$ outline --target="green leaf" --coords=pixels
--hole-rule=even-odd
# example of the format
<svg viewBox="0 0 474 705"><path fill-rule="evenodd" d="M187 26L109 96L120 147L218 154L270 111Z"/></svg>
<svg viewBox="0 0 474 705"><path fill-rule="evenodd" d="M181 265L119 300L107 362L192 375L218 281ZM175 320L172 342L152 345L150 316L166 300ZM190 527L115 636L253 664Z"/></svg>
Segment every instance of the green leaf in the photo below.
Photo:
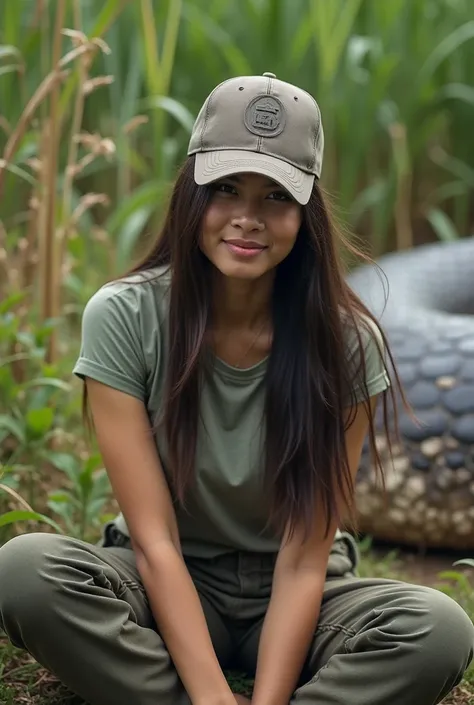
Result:
<svg viewBox="0 0 474 705"><path fill-rule="evenodd" d="M133 255L135 247L144 228L152 213L154 206L150 205L141 208L133 212L124 224L117 242L116 255L116 266L119 271L124 270Z"/></svg>
<svg viewBox="0 0 474 705"><path fill-rule="evenodd" d="M91 522L95 521L99 519L101 510L107 500L107 497L103 497L90 501L87 507L87 516Z"/></svg>
<svg viewBox="0 0 474 705"><path fill-rule="evenodd" d="M54 416L54 410L48 407L40 409L33 409L28 411L25 418L27 427L27 433L33 437L38 438L45 435L52 427Z"/></svg>
<svg viewBox="0 0 474 705"><path fill-rule="evenodd" d="M452 221L446 213L439 209L433 207L427 214L427 219L432 226L439 240L446 242L451 242L459 239L459 235Z"/></svg>
<svg viewBox="0 0 474 705"><path fill-rule="evenodd" d="M63 531L59 525L50 518L45 515L39 513L26 510L16 510L0 515L0 527L15 523L19 521L37 521L46 523L54 528L58 533L63 534Z"/></svg>
<svg viewBox="0 0 474 705"><path fill-rule="evenodd" d="M25 434L25 430L22 424L18 420L13 417L4 414L0 416L0 444L10 434L14 436L20 443L25 443L26 439Z"/></svg>
<svg viewBox="0 0 474 705"><path fill-rule="evenodd" d="M109 479L106 470L102 468L103 469L96 470L93 477L94 481L93 496L96 498L104 497L108 497L111 491L111 487Z"/></svg>
<svg viewBox="0 0 474 705"><path fill-rule="evenodd" d="M463 83L453 83L444 85L439 91L438 94L438 100L453 99L462 101L474 107L474 87Z"/></svg>
<svg viewBox="0 0 474 705"><path fill-rule="evenodd" d="M71 493L59 493L57 499L54 493L49 497L48 506L62 516L71 516L73 513L81 508L81 503Z"/></svg>
<svg viewBox="0 0 474 705"><path fill-rule="evenodd" d="M21 292L14 292L6 296L0 303L0 314L4 314L11 310L25 299L27 295L26 290Z"/></svg>
<svg viewBox="0 0 474 705"><path fill-rule="evenodd" d="M84 469L88 472L94 472L102 467L102 458L99 453L95 453L88 458L85 462Z"/></svg>
<svg viewBox="0 0 474 705"><path fill-rule="evenodd" d="M293 41L291 45L288 59L291 64L295 66L300 65L314 37L313 27L310 21L309 23L305 16L300 23L297 31L294 36Z"/></svg>
<svg viewBox="0 0 474 705"><path fill-rule="evenodd" d="M430 193L429 198L430 202L435 203L439 203L449 199L461 196L465 196L468 192L468 185L462 181L454 181L445 183Z"/></svg>
<svg viewBox="0 0 474 705"><path fill-rule="evenodd" d="M0 360L0 368L10 366L14 362L24 360L28 360L32 357L31 353L18 353L5 357ZM2 386L2 382L0 377L0 387Z"/></svg>
<svg viewBox="0 0 474 705"><path fill-rule="evenodd" d="M144 101L143 108L162 109L176 119L177 122L184 128L186 132L190 134L194 126L195 119L191 112L180 102L168 96L153 96Z"/></svg>
<svg viewBox="0 0 474 705"><path fill-rule="evenodd" d="M453 563L453 566L462 565L474 568L474 559L467 558L465 559L461 559Z"/></svg>
<svg viewBox="0 0 474 705"><path fill-rule="evenodd" d="M48 501L47 505L49 509L50 509L63 519L67 529L68 534L75 535L75 528L74 523L70 515L74 513L74 508L70 505L73 503L67 503L51 501Z"/></svg>
<svg viewBox="0 0 474 705"><path fill-rule="evenodd" d="M464 577L460 572L452 571L443 571L438 574L439 578L443 580L452 580L456 582L460 582L463 578Z"/></svg>
<svg viewBox="0 0 474 705"><path fill-rule="evenodd" d="M29 389L35 387L51 387L66 392L70 392L72 388L71 385L63 380L54 378L43 377L27 381L20 386L21 389Z"/></svg>
<svg viewBox="0 0 474 705"><path fill-rule="evenodd" d="M182 0L169 0L167 16L161 56L161 69L162 79L161 84L163 88L163 92L168 93L175 60L178 37L181 22L182 4Z"/></svg>
<svg viewBox="0 0 474 705"><path fill-rule="evenodd" d="M86 471L82 471L79 476L79 482L81 489L81 495L83 503L87 504L93 489L93 481L91 473Z"/></svg>
<svg viewBox="0 0 474 705"><path fill-rule="evenodd" d="M227 67L226 73L237 76L250 75L253 73L250 61L246 54L245 50L242 50L229 32L225 31L222 26L213 21L211 17L205 12L201 10L194 4L188 3L183 10L183 17L187 22L194 23L206 37L208 50L214 52L214 47L218 47L227 63Z"/></svg>
<svg viewBox="0 0 474 705"><path fill-rule="evenodd" d="M76 457L68 453L50 451L42 453L42 457L58 469L66 474L69 479L75 484L80 473L80 464Z"/></svg>
<svg viewBox="0 0 474 705"><path fill-rule="evenodd" d="M452 54L464 43L474 38L474 21L469 21L457 28L440 42L432 52L420 70L420 80L423 82L427 81L433 74L442 62Z"/></svg>
<svg viewBox="0 0 474 705"><path fill-rule="evenodd" d="M9 45L0 45L0 60L7 58L12 58L21 59L22 58L21 53L17 47Z"/></svg>
<svg viewBox="0 0 474 705"><path fill-rule="evenodd" d="M351 207L351 221L355 223L368 211L378 204L382 203L386 199L388 191L388 185L386 180L379 177L378 179L361 191L354 200Z"/></svg>
<svg viewBox="0 0 474 705"><path fill-rule="evenodd" d="M21 68L21 66L17 64L11 64L13 65L9 65L1 67L0 68L0 76L12 73L18 72Z"/></svg>
<svg viewBox="0 0 474 705"><path fill-rule="evenodd" d="M130 194L116 209L113 213L106 221L103 228L111 235L118 233L125 225L134 212L144 206L153 205L158 203L164 191L165 187L161 181L155 180L143 184Z"/></svg>
<svg viewBox="0 0 474 705"><path fill-rule="evenodd" d="M343 2L332 0L332 2L314 2L310 4L312 28L317 38L318 56L321 66L320 70L322 81L328 85L335 79L348 40L353 30L355 21L361 5L361 0L347 0Z"/></svg>
<svg viewBox="0 0 474 705"><path fill-rule="evenodd" d="M5 486L18 491L20 488L20 481L18 475L15 471L16 468L9 466L0 466L0 476L2 484Z"/></svg>
<svg viewBox="0 0 474 705"><path fill-rule="evenodd" d="M442 154L442 156L436 157L437 163L456 177L462 180L472 188L474 188L474 169L466 162L460 159L451 156L447 154Z"/></svg>
<svg viewBox="0 0 474 705"><path fill-rule="evenodd" d="M36 186L37 182L37 179L33 177L30 173L19 167L11 163L3 164L3 169L17 176L32 186Z"/></svg>
<svg viewBox="0 0 474 705"><path fill-rule="evenodd" d="M34 346L34 337L32 333L27 331L19 331L16 337L18 343L27 348L31 350Z"/></svg>
<svg viewBox="0 0 474 705"><path fill-rule="evenodd" d="M125 4L122 0L107 0L107 2L103 3L100 11L98 14L91 32L91 36L96 37L101 37L108 28L123 9ZM97 11L95 8L94 15Z"/></svg>
<svg viewBox="0 0 474 705"><path fill-rule="evenodd" d="M50 502L59 503L57 504L71 503L73 500L73 496L69 491L62 491L50 492L48 496Z"/></svg>
<svg viewBox="0 0 474 705"><path fill-rule="evenodd" d="M49 340L54 330L58 328L61 323L62 319L59 317L55 318L50 318L42 322L40 326L35 329L35 340L38 345L42 345Z"/></svg>

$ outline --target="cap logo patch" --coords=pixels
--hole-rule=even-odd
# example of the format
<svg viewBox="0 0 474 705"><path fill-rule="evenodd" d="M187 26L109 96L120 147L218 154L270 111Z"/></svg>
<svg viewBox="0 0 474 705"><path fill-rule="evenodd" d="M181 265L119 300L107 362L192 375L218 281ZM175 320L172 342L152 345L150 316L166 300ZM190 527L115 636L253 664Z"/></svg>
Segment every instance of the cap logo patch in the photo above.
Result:
<svg viewBox="0 0 474 705"><path fill-rule="evenodd" d="M274 137L278 135L283 131L286 120L286 115L284 107L280 100L272 96L264 94L253 99L246 108L244 120L246 128L252 133L259 136L270 137Z"/></svg>

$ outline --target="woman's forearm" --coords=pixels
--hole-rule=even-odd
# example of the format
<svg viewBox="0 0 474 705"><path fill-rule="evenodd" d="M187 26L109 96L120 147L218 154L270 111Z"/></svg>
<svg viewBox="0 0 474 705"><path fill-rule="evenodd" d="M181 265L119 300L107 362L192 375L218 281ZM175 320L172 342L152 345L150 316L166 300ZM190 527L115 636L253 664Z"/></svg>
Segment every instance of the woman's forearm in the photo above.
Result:
<svg viewBox="0 0 474 705"><path fill-rule="evenodd" d="M312 571L303 570L275 573L271 599L264 622L260 639L255 684L252 701L256 705L288 705L296 686L314 634L319 615L324 585L324 577Z"/></svg>
<svg viewBox="0 0 474 705"><path fill-rule="evenodd" d="M143 581L160 634L164 641L179 675L193 704L235 705L233 697L217 659L197 592L181 555L171 541L161 541L154 549L150 549L147 555L137 554L137 566Z"/></svg>

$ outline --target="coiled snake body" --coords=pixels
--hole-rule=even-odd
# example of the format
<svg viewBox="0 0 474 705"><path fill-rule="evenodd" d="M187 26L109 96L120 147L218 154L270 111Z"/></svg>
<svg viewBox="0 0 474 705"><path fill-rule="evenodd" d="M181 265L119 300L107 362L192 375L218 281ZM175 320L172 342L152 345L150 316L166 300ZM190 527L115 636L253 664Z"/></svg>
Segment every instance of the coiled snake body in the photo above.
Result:
<svg viewBox="0 0 474 705"><path fill-rule="evenodd" d="M379 320L388 338L408 398L421 425L415 424L399 405L401 443L396 445L391 463L382 435L376 437L386 471L386 498L370 464L366 447L363 454L357 480L357 504L361 530L381 539L407 544L460 549L474 549L474 237L454 242L425 245L410 251L386 255L377 262L382 271L369 265L358 268L349 275L349 283ZM378 429L382 420L377 417Z"/></svg>

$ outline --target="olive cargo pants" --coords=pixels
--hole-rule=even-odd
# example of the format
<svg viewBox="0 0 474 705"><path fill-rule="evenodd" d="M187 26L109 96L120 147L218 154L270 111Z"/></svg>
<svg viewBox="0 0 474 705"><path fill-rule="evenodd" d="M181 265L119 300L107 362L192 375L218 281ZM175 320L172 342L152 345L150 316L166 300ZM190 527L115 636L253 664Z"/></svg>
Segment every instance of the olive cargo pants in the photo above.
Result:
<svg viewBox="0 0 474 705"><path fill-rule="evenodd" d="M90 705L189 705L189 701L156 628L134 560L134 553L112 523L104 529L105 545L95 546L64 536L39 533L18 536L0 548L0 625L15 645L24 648ZM433 589L387 580L354 577L355 547L348 537L336 543L328 565L328 576L317 630L293 701L295 705L432 705L439 702L460 680L472 657L474 631L470 619L454 601ZM274 557L237 553L210 560L188 559L188 567L198 589L215 649L223 669L232 663L252 674L255 668L260 630L270 595Z"/></svg>

